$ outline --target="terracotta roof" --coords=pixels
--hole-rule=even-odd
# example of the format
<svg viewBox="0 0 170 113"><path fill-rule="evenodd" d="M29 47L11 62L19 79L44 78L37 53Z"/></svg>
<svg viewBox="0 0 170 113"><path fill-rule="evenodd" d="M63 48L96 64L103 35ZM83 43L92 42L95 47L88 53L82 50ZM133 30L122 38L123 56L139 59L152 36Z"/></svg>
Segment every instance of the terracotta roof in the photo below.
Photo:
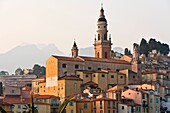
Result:
<svg viewBox="0 0 170 113"><path fill-rule="evenodd" d="M86 84L91 85L98 85L98 84L92 81L87 82L84 84L88 85Z"/></svg>
<svg viewBox="0 0 170 113"><path fill-rule="evenodd" d="M24 86L26 87L22 87L22 90L31 91L31 87L29 86Z"/></svg>
<svg viewBox="0 0 170 113"><path fill-rule="evenodd" d="M81 56L79 57L85 60L85 61L89 61L102 62L112 63L125 64L129 64L130 66L130 63L124 60L114 59L107 59L101 58L91 57Z"/></svg>
<svg viewBox="0 0 170 113"><path fill-rule="evenodd" d="M60 56L51 55L54 57L60 60L70 61L74 61L83 62L83 60L77 57L76 58L72 57Z"/></svg>
<svg viewBox="0 0 170 113"><path fill-rule="evenodd" d="M170 96L170 94L166 94L168 95L164 95L166 96Z"/></svg>
<svg viewBox="0 0 170 113"><path fill-rule="evenodd" d="M46 75L44 75L40 77L32 80L32 81L41 80L45 80L46 79Z"/></svg>
<svg viewBox="0 0 170 113"><path fill-rule="evenodd" d="M72 76L67 76L69 75L60 77L59 78L58 80L76 80L83 81L83 80L76 76L70 75Z"/></svg>
<svg viewBox="0 0 170 113"><path fill-rule="evenodd" d="M117 100L105 97L101 97L103 98L97 98L93 101L115 101Z"/></svg>
<svg viewBox="0 0 170 113"><path fill-rule="evenodd" d="M153 74L158 72L155 70L145 70L147 71L142 71L142 74Z"/></svg>
<svg viewBox="0 0 170 113"><path fill-rule="evenodd" d="M44 99L55 98L59 98L59 97L52 95L35 95L35 98L40 99Z"/></svg>
<svg viewBox="0 0 170 113"><path fill-rule="evenodd" d="M111 63L124 64L129 64L130 66L130 63L124 60L114 59L109 59L99 58L93 57L81 56L75 57L77 58L71 57L61 56L57 56L51 55L54 57L60 60L71 61L76 61L81 62L88 61L103 62Z"/></svg>

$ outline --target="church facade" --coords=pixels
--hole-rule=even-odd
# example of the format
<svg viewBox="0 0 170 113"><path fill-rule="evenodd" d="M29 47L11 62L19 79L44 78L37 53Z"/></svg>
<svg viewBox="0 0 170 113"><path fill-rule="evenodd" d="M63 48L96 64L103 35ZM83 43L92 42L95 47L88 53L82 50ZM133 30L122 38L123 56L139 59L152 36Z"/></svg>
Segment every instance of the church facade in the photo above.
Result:
<svg viewBox="0 0 170 113"><path fill-rule="evenodd" d="M58 77L64 76L75 75L75 71L78 70L87 70L92 71L104 69L105 70L112 70L121 69L119 70L127 69L131 70L131 63L128 62L124 60L120 60L111 58L111 44L112 46L111 39L111 34L108 38L107 21L105 17L104 12L103 6L100 11L100 15L98 20L97 23L97 35L95 36L94 43L94 51L95 57L79 56L78 53L78 47L75 41L74 42L72 49L71 48L72 55L71 57L59 56L51 56L46 62L46 69L47 67L46 75L46 79L47 87L51 87L57 85L57 81Z"/></svg>

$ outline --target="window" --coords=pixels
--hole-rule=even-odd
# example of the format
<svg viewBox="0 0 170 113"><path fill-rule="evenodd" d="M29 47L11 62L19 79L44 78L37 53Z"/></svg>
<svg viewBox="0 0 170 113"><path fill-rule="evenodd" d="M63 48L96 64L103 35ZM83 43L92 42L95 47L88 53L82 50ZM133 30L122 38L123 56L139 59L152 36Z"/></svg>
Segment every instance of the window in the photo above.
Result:
<svg viewBox="0 0 170 113"><path fill-rule="evenodd" d="M97 27L100 28L100 26Z"/></svg>
<svg viewBox="0 0 170 113"><path fill-rule="evenodd" d="M85 76L88 77L88 75Z"/></svg>
<svg viewBox="0 0 170 113"><path fill-rule="evenodd" d="M75 69L79 69L79 65L75 65Z"/></svg>
<svg viewBox="0 0 170 113"><path fill-rule="evenodd" d="M108 101L108 108L110 108L110 101Z"/></svg>
<svg viewBox="0 0 170 113"><path fill-rule="evenodd" d="M156 103L159 103L159 99L157 97L156 99Z"/></svg>
<svg viewBox="0 0 170 113"><path fill-rule="evenodd" d="M102 108L102 101L100 101L100 108Z"/></svg>
<svg viewBox="0 0 170 113"><path fill-rule="evenodd" d="M98 51L97 55L98 59L100 55Z"/></svg>
<svg viewBox="0 0 170 113"><path fill-rule="evenodd" d="M110 110L108 110L108 113L110 113Z"/></svg>
<svg viewBox="0 0 170 113"><path fill-rule="evenodd" d="M96 102L94 102L94 108L96 108Z"/></svg>
<svg viewBox="0 0 170 113"><path fill-rule="evenodd" d="M89 67L88 66L88 70L91 70L93 68Z"/></svg>
<svg viewBox="0 0 170 113"><path fill-rule="evenodd" d="M77 77L80 77L80 75L77 75Z"/></svg>
<svg viewBox="0 0 170 113"><path fill-rule="evenodd" d="M21 109L21 105L18 105L18 109Z"/></svg>
<svg viewBox="0 0 170 113"><path fill-rule="evenodd" d="M62 64L62 68L66 68L67 65L66 64Z"/></svg>
<svg viewBox="0 0 170 113"><path fill-rule="evenodd" d="M152 99L150 99L150 103L152 103Z"/></svg>
<svg viewBox="0 0 170 113"><path fill-rule="evenodd" d="M11 93L14 94L16 93L15 90L11 90Z"/></svg>
<svg viewBox="0 0 170 113"><path fill-rule="evenodd" d="M105 58L107 58L107 52L105 52Z"/></svg>
<svg viewBox="0 0 170 113"><path fill-rule="evenodd" d="M124 106L122 106L122 110L124 110Z"/></svg>
<svg viewBox="0 0 170 113"><path fill-rule="evenodd" d="M136 111L138 111L138 106L136 106Z"/></svg>
<svg viewBox="0 0 170 113"><path fill-rule="evenodd" d="M102 73L102 77L105 77L104 73L103 75Z"/></svg>
<svg viewBox="0 0 170 113"><path fill-rule="evenodd" d="M104 34L104 40L107 40L107 34Z"/></svg>
<svg viewBox="0 0 170 113"><path fill-rule="evenodd" d="M74 103L73 102L69 102L69 106L74 106Z"/></svg>
<svg viewBox="0 0 170 113"><path fill-rule="evenodd" d="M120 76L121 80L123 77L124 76Z"/></svg>
<svg viewBox="0 0 170 113"><path fill-rule="evenodd" d="M145 95L143 93L142 95L142 99L145 99Z"/></svg>
<svg viewBox="0 0 170 113"><path fill-rule="evenodd" d="M100 40L100 34L98 34L98 40Z"/></svg>
<svg viewBox="0 0 170 113"><path fill-rule="evenodd" d="M70 110L70 113L74 113L74 111L72 110Z"/></svg>
<svg viewBox="0 0 170 113"><path fill-rule="evenodd" d="M36 105L37 110L39 110L39 105Z"/></svg>
<svg viewBox="0 0 170 113"><path fill-rule="evenodd" d="M95 77L95 74L92 76Z"/></svg>
<svg viewBox="0 0 170 113"><path fill-rule="evenodd" d="M106 28L106 26L103 27Z"/></svg>
<svg viewBox="0 0 170 113"><path fill-rule="evenodd" d="M115 106L115 103L113 101L112 103L112 108L116 107Z"/></svg>
<svg viewBox="0 0 170 113"><path fill-rule="evenodd" d="M131 95L131 93L128 94Z"/></svg>
<svg viewBox="0 0 170 113"><path fill-rule="evenodd" d="M141 107L139 105L139 113L141 111Z"/></svg>
<svg viewBox="0 0 170 113"><path fill-rule="evenodd" d="M103 113L103 110L100 110L100 113Z"/></svg>
<svg viewBox="0 0 170 113"><path fill-rule="evenodd" d="M132 77L135 78L135 76Z"/></svg>
<svg viewBox="0 0 170 113"><path fill-rule="evenodd" d="M45 104L47 102L45 98L44 101Z"/></svg>
<svg viewBox="0 0 170 113"><path fill-rule="evenodd" d="M84 109L87 109L87 103L84 103Z"/></svg>
<svg viewBox="0 0 170 113"><path fill-rule="evenodd" d="M80 113L83 113L83 111L84 110L80 109Z"/></svg>
<svg viewBox="0 0 170 113"><path fill-rule="evenodd" d="M114 75L111 75L111 78L114 78Z"/></svg>
<svg viewBox="0 0 170 113"><path fill-rule="evenodd" d="M101 68L98 68L98 70L101 70Z"/></svg>

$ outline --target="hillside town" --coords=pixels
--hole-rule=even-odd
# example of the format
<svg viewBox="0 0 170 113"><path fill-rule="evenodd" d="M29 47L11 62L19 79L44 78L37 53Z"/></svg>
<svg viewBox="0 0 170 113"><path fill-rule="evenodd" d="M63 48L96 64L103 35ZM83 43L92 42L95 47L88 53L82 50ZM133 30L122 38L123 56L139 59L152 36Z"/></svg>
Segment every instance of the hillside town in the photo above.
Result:
<svg viewBox="0 0 170 113"><path fill-rule="evenodd" d="M0 75L0 106L8 113L25 113L30 112L31 105L32 102L38 113L59 113L64 103L67 103L63 109L63 113L166 113L170 112L170 56L163 54L156 50L151 51L147 54L141 54L140 49L138 44L134 44L132 54L113 54L111 49L114 42L112 44L112 38L107 29L108 24L105 16L103 7L101 7L99 17L97 23L97 31L93 41L94 51L94 56L79 56L79 48L75 40L71 49L72 56L63 56L51 55L46 61L46 71L45 75L37 76L33 74L29 74L29 70L22 75ZM0 113L4 112L0 110Z"/></svg>

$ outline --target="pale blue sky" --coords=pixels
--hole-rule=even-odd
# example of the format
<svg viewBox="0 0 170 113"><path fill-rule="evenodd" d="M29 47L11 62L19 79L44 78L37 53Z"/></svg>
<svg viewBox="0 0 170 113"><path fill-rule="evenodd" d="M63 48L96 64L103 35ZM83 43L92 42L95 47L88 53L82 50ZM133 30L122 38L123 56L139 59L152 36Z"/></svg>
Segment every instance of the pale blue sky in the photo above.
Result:
<svg viewBox="0 0 170 113"><path fill-rule="evenodd" d="M72 45L75 38L79 48L93 46L94 36L96 32L96 23L99 16L99 12L101 3L105 4L104 5L105 15L108 22L108 28L109 32L112 36L113 47L120 47L124 48L127 47L132 48L132 44L135 42L139 43L142 37L146 37L147 41L151 37L156 37L156 39L166 43L170 45L170 0L0 0L0 53L6 52L12 48L23 43L43 43L47 44L49 43L53 43L62 51L67 54L69 53Z"/></svg>

